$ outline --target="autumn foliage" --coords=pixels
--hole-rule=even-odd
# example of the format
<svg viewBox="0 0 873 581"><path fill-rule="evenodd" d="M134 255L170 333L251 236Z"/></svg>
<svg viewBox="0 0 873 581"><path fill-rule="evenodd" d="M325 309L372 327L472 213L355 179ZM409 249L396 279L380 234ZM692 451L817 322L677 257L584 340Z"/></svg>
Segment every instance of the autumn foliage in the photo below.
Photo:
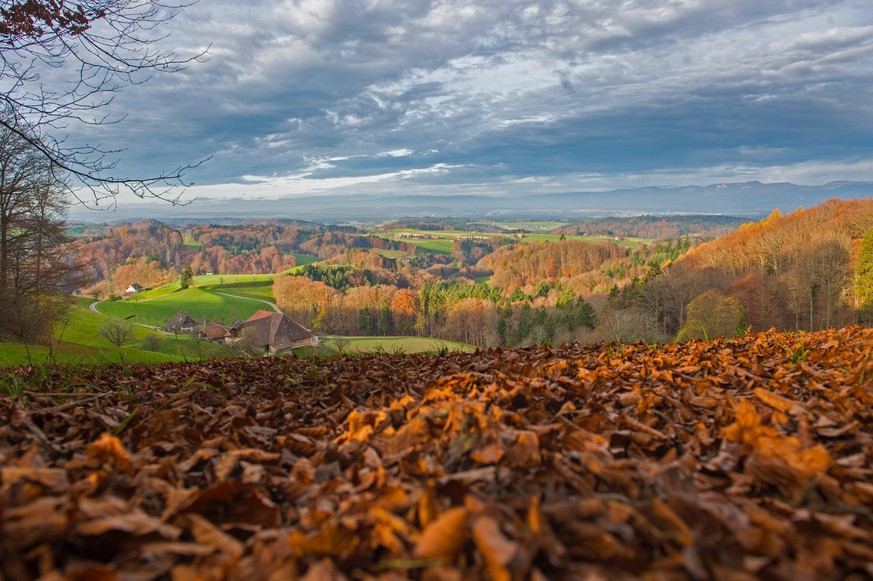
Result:
<svg viewBox="0 0 873 581"><path fill-rule="evenodd" d="M873 440L872 329L854 328L805 334L760 334L740 339L662 346L582 346L482 351L472 354L218 361L202 364L97 368L89 373L17 371L15 393L0 398L0 575L7 579L83 579L164 578L183 579L456 579L707 578L836 579L873 573Z"/></svg>

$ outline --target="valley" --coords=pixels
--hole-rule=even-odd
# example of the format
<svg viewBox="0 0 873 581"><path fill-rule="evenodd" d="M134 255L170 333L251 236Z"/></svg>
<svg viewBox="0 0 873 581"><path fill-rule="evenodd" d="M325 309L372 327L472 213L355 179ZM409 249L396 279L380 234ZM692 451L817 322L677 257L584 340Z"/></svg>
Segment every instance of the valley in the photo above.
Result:
<svg viewBox="0 0 873 581"><path fill-rule="evenodd" d="M25 346L9 343L3 354L5 364L39 361L173 361L240 355L241 351L184 333L167 334L162 327L178 312L190 317L200 330L213 323L230 327L263 310L284 313L323 340L316 351L325 354L347 350L424 351L589 342L667 342L679 339L731 336L768 329L797 330L862 323L870 318L870 269L872 209L871 200L836 201L783 216L777 212L758 222L707 216L610 218L581 223L472 221L460 219L422 220L351 226L280 220L174 227L154 221L75 227L75 246L91 282L81 288L68 317L57 322L51 331L55 348L45 338ZM99 333L110 321L133 328L119 345L109 342Z"/></svg>

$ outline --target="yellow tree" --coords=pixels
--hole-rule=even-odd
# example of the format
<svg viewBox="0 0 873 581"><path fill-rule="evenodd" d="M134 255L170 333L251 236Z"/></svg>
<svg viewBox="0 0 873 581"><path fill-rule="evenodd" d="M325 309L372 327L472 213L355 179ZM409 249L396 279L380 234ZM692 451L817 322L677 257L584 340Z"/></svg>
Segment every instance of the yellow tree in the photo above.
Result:
<svg viewBox="0 0 873 581"><path fill-rule="evenodd" d="M708 290L699 295L689 303L687 308L688 320L678 333L676 340L680 342L689 340L702 339L712 339L717 337L734 336L743 332L746 324L744 310L737 299L712 290Z"/></svg>

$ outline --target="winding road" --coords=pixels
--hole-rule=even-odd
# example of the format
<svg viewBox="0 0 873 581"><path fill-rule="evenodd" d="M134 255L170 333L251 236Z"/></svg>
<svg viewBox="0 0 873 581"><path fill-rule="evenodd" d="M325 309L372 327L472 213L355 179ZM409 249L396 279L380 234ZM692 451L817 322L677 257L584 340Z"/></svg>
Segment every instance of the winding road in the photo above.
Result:
<svg viewBox="0 0 873 581"><path fill-rule="evenodd" d="M173 335L173 333L165 331L161 328L156 326L150 325L143 323L133 322L132 320L132 324L144 327L159 333L167 335ZM89 305L89 309L93 312L97 314L106 317L110 317L97 309L97 305L102 301L95 301Z"/></svg>
<svg viewBox="0 0 873 581"><path fill-rule="evenodd" d="M217 294L237 299L254 301L263 303L275 312L283 313L275 303L263 299L259 299L251 297L242 296L216 291L212 291ZM150 325L144 323L132 322L137 325L148 328L159 333L171 335L172 333L163 330L161 327ZM108 316L97 309L97 305L102 301L95 301L89 305L89 309L93 312L99 315ZM155 299L146 299L150 301Z"/></svg>
<svg viewBox="0 0 873 581"><path fill-rule="evenodd" d="M231 294L217 291L213 291L217 294L230 297L244 300L248 300L255 301L263 303L267 305L274 311L278 313L282 313L282 312L275 303L262 299L257 299L257 298L235 295Z"/></svg>

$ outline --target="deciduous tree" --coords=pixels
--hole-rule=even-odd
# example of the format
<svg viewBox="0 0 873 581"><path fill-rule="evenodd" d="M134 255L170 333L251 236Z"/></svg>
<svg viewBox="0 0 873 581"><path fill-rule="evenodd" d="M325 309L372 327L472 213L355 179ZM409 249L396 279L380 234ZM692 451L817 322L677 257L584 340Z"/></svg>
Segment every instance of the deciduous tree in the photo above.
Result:
<svg viewBox="0 0 873 581"><path fill-rule="evenodd" d="M873 227L869 227L862 240L858 251L858 255L854 270L854 281L856 298L862 320L867 321L873 321Z"/></svg>
<svg viewBox="0 0 873 581"><path fill-rule="evenodd" d="M77 270L69 252L69 241L64 232L64 221L67 203L61 182L27 140L0 126L0 334L8 334L25 342L47 338L51 324L64 310L66 301L60 296L61 292L77 285L79 281L73 279Z"/></svg>
<svg viewBox="0 0 873 581"><path fill-rule="evenodd" d="M688 321L679 332L677 336L677 341L683 341L697 339L712 339L718 337L734 336L743 331L746 325L744 312L738 300L734 298L712 290L708 290L696 297L688 306Z"/></svg>

